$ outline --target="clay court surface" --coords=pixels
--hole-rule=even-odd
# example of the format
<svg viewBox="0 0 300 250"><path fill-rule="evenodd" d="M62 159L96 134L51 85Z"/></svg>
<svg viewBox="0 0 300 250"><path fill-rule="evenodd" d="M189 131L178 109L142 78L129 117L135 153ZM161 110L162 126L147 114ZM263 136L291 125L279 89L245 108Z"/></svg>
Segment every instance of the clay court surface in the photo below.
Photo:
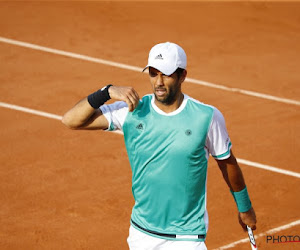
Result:
<svg viewBox="0 0 300 250"><path fill-rule="evenodd" d="M149 49L158 42L172 41L182 45L188 56L188 78L282 98L278 100L265 99L262 95L257 97L233 91L209 87L189 82L184 83L183 91L194 98L217 107L224 114L233 145L233 150L237 158L295 172L296 176L275 172L240 163L258 219L256 234L259 249L300 249L300 243L266 243L266 236L300 235L300 181L299 177L300 121L300 3L268 2L229 3L221 2L151 2L0 2L0 37L42 46L142 68L146 63ZM57 119L15 110L14 106L5 107L1 105L0 110L1 119L0 184L0 250L29 249L128 249L126 241L133 202L131 191L131 172L122 135L100 131L73 131L68 129ZM41 111L60 116L82 98L109 83L134 87L141 96L151 92L148 76L140 72L75 58L17 45L1 40L0 45L0 102ZM210 226L206 243L209 249L216 249L248 237L238 225L236 207L229 191L214 160L210 160L208 176L208 210L210 218ZM249 242L234 245L231 249L251 249ZM271 233L267 232L285 225L287 228ZM282 101L286 99L297 101L293 104Z"/></svg>

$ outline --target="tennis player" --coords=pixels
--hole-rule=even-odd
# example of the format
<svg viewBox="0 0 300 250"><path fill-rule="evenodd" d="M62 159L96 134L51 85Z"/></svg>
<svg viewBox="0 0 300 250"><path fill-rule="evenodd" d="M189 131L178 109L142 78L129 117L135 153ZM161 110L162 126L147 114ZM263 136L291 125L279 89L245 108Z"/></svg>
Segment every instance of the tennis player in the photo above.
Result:
<svg viewBox="0 0 300 250"><path fill-rule="evenodd" d="M246 225L256 229L256 216L250 200L242 172L232 151L232 144L225 125L224 117L218 109L195 100L182 92L181 87L187 75L187 58L183 49L177 44L167 42L155 45L150 51L147 66L144 68L149 70L149 77L153 92L140 99L138 93L131 87L108 85L84 98L65 114L62 121L65 125L73 129L98 129L111 131L118 130L123 131L125 143L132 171L132 190L135 202L132 212L128 243L131 250L154 249L187 250L206 249L205 241L208 228L207 199L207 167L209 155L214 157L232 194L237 205L240 225L246 230ZM111 98L117 101L112 104L103 104Z"/></svg>

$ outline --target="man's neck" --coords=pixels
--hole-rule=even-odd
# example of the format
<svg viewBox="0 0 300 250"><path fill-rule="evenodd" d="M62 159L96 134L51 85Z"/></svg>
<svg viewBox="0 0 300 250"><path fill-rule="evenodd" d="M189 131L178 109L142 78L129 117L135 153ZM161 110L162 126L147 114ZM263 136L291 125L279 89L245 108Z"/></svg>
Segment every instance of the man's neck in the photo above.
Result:
<svg viewBox="0 0 300 250"><path fill-rule="evenodd" d="M176 98L176 100L171 104L165 104L161 102L156 99L155 100L154 102L157 107L161 110L166 113L170 113L178 109L181 105L183 101L184 97L183 93L180 93L178 98Z"/></svg>

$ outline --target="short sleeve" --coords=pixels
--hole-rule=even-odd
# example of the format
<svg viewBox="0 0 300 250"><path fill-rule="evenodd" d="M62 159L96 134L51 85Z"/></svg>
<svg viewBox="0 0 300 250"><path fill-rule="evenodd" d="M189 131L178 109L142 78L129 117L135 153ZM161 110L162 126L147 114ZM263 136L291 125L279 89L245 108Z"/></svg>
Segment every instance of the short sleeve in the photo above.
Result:
<svg viewBox="0 0 300 250"><path fill-rule="evenodd" d="M214 112L213 116L208 133L206 144L208 151L214 158L218 160L222 160L226 159L230 157L231 142L227 131L225 122L224 118L222 114L218 109L214 108Z"/></svg>
<svg viewBox="0 0 300 250"><path fill-rule="evenodd" d="M125 121L126 117L128 113L128 106L125 102L119 101L112 104L104 105L101 106L100 109L104 116L107 120L109 124L108 131L121 130Z"/></svg>

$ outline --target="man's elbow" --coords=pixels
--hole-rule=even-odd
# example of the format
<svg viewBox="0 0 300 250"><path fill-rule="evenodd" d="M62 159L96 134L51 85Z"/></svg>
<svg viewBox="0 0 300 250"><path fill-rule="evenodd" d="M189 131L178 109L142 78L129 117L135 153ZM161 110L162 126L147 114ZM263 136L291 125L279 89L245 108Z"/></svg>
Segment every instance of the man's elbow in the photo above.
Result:
<svg viewBox="0 0 300 250"><path fill-rule="evenodd" d="M76 120L69 117L67 117L69 116L65 114L62 118L61 122L68 128L71 129L76 130L74 129L79 129L81 126L81 124L76 121Z"/></svg>

